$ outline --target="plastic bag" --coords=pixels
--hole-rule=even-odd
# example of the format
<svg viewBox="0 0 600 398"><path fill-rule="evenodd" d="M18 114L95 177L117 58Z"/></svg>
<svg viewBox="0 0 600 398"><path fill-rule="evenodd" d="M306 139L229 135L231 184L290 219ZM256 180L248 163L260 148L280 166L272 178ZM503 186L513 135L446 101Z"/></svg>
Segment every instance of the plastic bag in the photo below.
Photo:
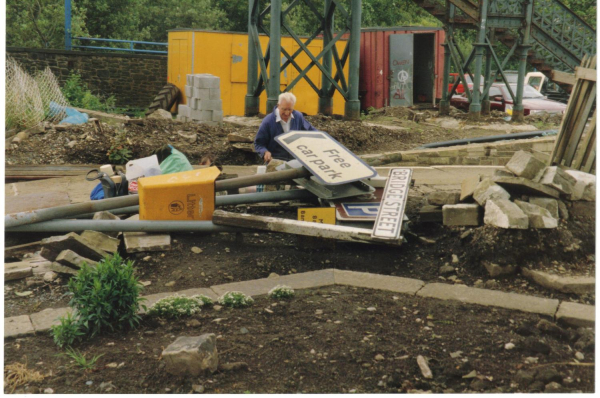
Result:
<svg viewBox="0 0 600 398"><path fill-rule="evenodd" d="M164 159L160 166L161 171L162 169L162 174L168 174L180 172L193 170L192 166L184 154L172 147L171 155Z"/></svg>
<svg viewBox="0 0 600 398"><path fill-rule="evenodd" d="M67 117L60 121L61 125L63 123L68 123L77 125L78 124L82 124L87 123L87 122L89 118L87 114L79 112L73 108L68 107L64 109L67 116Z"/></svg>

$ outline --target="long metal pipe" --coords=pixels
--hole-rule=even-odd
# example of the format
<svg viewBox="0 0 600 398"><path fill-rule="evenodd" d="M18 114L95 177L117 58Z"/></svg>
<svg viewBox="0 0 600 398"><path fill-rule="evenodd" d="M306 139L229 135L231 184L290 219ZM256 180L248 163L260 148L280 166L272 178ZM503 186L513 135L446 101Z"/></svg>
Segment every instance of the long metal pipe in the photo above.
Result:
<svg viewBox="0 0 600 398"><path fill-rule="evenodd" d="M119 197L55 207L11 214L5 216L5 228L10 228L55 219L60 219L75 216L81 214L91 213L125 207L139 205L139 195L129 195L127 196ZM311 176L310 172L304 168L297 168L263 174L249 176L217 181L215 183L215 191L223 191L261 184L270 184Z"/></svg>
<svg viewBox="0 0 600 398"><path fill-rule="evenodd" d="M464 145L472 143L477 143L492 142L504 140L522 139L556 135L559 130L546 130L542 131L537 131L502 135L498 135L463 139L447 141L425 144L415 149L437 148L460 145Z"/></svg>
<svg viewBox="0 0 600 398"><path fill-rule="evenodd" d="M5 232L79 232L87 230L92 230L100 232L195 232L206 233L229 232L242 232L248 230L241 228L217 225L209 221L160 221L112 220L53 220L34 224L20 226L12 228L7 228Z"/></svg>

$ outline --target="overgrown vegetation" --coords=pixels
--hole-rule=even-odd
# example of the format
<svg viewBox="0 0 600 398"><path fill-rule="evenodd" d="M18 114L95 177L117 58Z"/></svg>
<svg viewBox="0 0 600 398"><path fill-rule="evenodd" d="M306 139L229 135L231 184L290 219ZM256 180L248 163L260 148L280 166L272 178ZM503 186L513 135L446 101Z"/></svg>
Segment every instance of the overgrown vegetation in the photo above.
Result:
<svg viewBox="0 0 600 398"><path fill-rule="evenodd" d="M65 353L60 354L68 357L72 359L77 366L81 369L87 372L94 370L97 360L105 354L96 355L88 359L85 354L81 353L81 352L70 347L67 347Z"/></svg>
<svg viewBox="0 0 600 398"><path fill-rule="evenodd" d="M93 94L86 83L82 80L81 75L75 72L71 72L70 76L66 81L61 90L71 106L81 108L106 112L115 112L116 97L112 96L105 98L99 95Z"/></svg>
<svg viewBox="0 0 600 398"><path fill-rule="evenodd" d="M204 295L196 295L189 297L175 295L161 299L149 308L148 315L171 319L176 319L185 316L190 316L200 311L202 307L213 305L213 300Z"/></svg>
<svg viewBox="0 0 600 398"><path fill-rule="evenodd" d="M98 263L96 267L91 267L86 264L82 267L78 274L71 279L68 284L69 291L72 296L69 304L75 311L76 315L73 319L69 314L66 318L60 318L60 324L52 327L52 333L55 343L61 347L69 346L85 337L92 337L106 331L115 331L138 326L141 317L137 313L144 299L139 296L143 287L134 274L133 261L124 261L117 253L108 256Z"/></svg>

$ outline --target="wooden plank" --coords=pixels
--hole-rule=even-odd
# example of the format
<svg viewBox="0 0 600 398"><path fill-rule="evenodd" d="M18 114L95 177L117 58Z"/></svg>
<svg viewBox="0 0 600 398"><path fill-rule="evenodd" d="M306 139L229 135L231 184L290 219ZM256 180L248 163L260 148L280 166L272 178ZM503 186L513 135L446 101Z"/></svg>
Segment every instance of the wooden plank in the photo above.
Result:
<svg viewBox="0 0 600 398"><path fill-rule="evenodd" d="M557 83L571 85L571 86L575 85L576 81L575 75L574 74L561 71L557 70L552 70L550 73L551 77L550 75L551 80Z"/></svg>
<svg viewBox="0 0 600 398"><path fill-rule="evenodd" d="M574 155L581 139L582 134L586 124L593 105L595 103L596 93L596 84L587 82L591 86L588 91L585 92L585 96L582 101L583 103L577 118L571 131L571 135L567 149L563 157L566 166L571 166Z"/></svg>
<svg viewBox="0 0 600 398"><path fill-rule="evenodd" d="M58 206L68 205L70 204L69 195L65 192L41 192L15 196L5 196L5 214L11 214L33 210Z"/></svg>
<svg viewBox="0 0 600 398"><path fill-rule="evenodd" d="M575 169L579 169L582 164L586 154L589 154L589 145L592 139L595 134L596 124L596 110L594 110L594 113L589 124L582 137L582 139L578 149L571 165Z"/></svg>
<svg viewBox="0 0 600 398"><path fill-rule="evenodd" d="M375 244L393 245L398 246L402 244L403 239L401 236L398 240L371 238L371 229L366 229L334 225L322 224L279 218L273 217L257 216L249 214L232 213L220 210L216 210L213 214L213 223L219 225L227 225L268 231L330 239L352 242Z"/></svg>
<svg viewBox="0 0 600 398"><path fill-rule="evenodd" d="M40 241L33 242L5 248L4 252L5 260L9 258L19 259L20 261L25 254L29 253L33 253L42 249L42 242Z"/></svg>
<svg viewBox="0 0 600 398"><path fill-rule="evenodd" d="M576 67L575 74L575 78L580 79L596 82L596 78L597 70L595 69L579 67Z"/></svg>

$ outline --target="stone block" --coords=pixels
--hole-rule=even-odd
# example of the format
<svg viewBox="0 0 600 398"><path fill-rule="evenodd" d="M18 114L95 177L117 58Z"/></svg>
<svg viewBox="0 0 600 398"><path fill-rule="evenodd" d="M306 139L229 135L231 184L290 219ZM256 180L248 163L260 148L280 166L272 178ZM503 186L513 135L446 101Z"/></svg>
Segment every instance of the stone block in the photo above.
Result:
<svg viewBox="0 0 600 398"><path fill-rule="evenodd" d="M568 174L562 169L557 166L552 166L546 168L539 181L541 184L549 186L557 190L568 197L572 194L574 188L577 182L577 180L569 174Z"/></svg>
<svg viewBox="0 0 600 398"><path fill-rule="evenodd" d="M60 253L65 250L71 250L80 255L97 262L106 256L105 252L92 246L85 240L81 238L78 234L72 232L66 235L50 237L42 240L42 249L41 256L50 261L54 261Z"/></svg>
<svg viewBox="0 0 600 398"><path fill-rule="evenodd" d="M220 99L216 100L203 100L202 103L202 110L205 111L209 111L222 110L222 101L223 100Z"/></svg>
<svg viewBox="0 0 600 398"><path fill-rule="evenodd" d="M221 90L217 88L215 89L208 89L210 90L209 95L209 100L221 100Z"/></svg>
<svg viewBox="0 0 600 398"><path fill-rule="evenodd" d="M211 110L202 110L201 113L200 121L206 121L210 122L212 121L213 111Z"/></svg>
<svg viewBox="0 0 600 398"><path fill-rule="evenodd" d="M190 74L186 75L186 84L189 86L193 86L194 82L194 76L193 74Z"/></svg>
<svg viewBox="0 0 600 398"><path fill-rule="evenodd" d="M572 326L579 327L595 327L595 306L562 301L556 313L556 321Z"/></svg>
<svg viewBox="0 0 600 398"><path fill-rule="evenodd" d="M454 205L445 205L442 207L443 217L443 224L449 226L476 226L480 225L480 206L476 204L458 204Z"/></svg>
<svg viewBox="0 0 600 398"><path fill-rule="evenodd" d="M61 265L75 269L80 269L84 263L88 265L93 267L97 265L97 262L91 260L83 257L74 252L70 250L64 250L57 256L55 261Z"/></svg>
<svg viewBox="0 0 600 398"><path fill-rule="evenodd" d="M101 232L96 231L86 230L81 233L81 238L86 241L90 245L105 252L109 254L115 253L118 249L120 242L120 240L109 236Z"/></svg>
<svg viewBox="0 0 600 398"><path fill-rule="evenodd" d="M223 120L223 111L221 110L215 110L214 109L212 117L213 115L212 121L217 122L222 122Z"/></svg>
<svg viewBox="0 0 600 398"><path fill-rule="evenodd" d="M193 93L193 97L200 101L201 102L210 100L210 89L204 88L200 88L194 87ZM197 105L200 106L200 104Z"/></svg>
<svg viewBox="0 0 600 398"><path fill-rule="evenodd" d="M570 210L570 214L574 217L595 217L595 202L590 202L578 201L572 203Z"/></svg>
<svg viewBox="0 0 600 398"><path fill-rule="evenodd" d="M529 220L526 214L514 203L506 199L491 199L486 202L484 218L484 224L509 229L527 229L529 226Z"/></svg>
<svg viewBox="0 0 600 398"><path fill-rule="evenodd" d="M434 206L442 206L448 204L457 204L460 199L460 194L456 192L438 191L429 194L427 198L428 204Z"/></svg>
<svg viewBox="0 0 600 398"><path fill-rule="evenodd" d="M184 88L185 96L188 97L192 97L193 95L193 87L189 85L186 85Z"/></svg>
<svg viewBox="0 0 600 398"><path fill-rule="evenodd" d="M498 170L495 170L493 176L502 177L515 177L515 174L509 171L500 169L496 169Z"/></svg>
<svg viewBox="0 0 600 398"><path fill-rule="evenodd" d="M34 334L34 328L30 319L29 315L23 315L6 318L4 320L4 338L17 337Z"/></svg>
<svg viewBox="0 0 600 398"><path fill-rule="evenodd" d="M529 228L548 229L557 228L558 224L558 219L553 217L551 213L546 209L537 205L530 203L524 202L519 200L515 200L515 204L526 214L529 220Z"/></svg>
<svg viewBox="0 0 600 398"><path fill-rule="evenodd" d="M196 120L200 121L202 117L202 111L200 110L191 110L190 113L190 119L195 120Z"/></svg>
<svg viewBox="0 0 600 398"><path fill-rule="evenodd" d="M464 201L472 197L475 190L481 180L481 176L479 175L469 177L462 181L461 185L460 202Z"/></svg>
<svg viewBox="0 0 600 398"><path fill-rule="evenodd" d="M215 334L211 333L198 336L180 336L162 352L162 357L165 361L166 366L165 368L168 373L178 376L190 376L197 377L207 372L216 372L219 363Z"/></svg>
<svg viewBox="0 0 600 398"><path fill-rule="evenodd" d="M473 197L477 203L478 203L482 206L485 206L487 201L491 199L503 199L507 200L510 198L510 194L503 188L492 181L492 180L488 178L483 180L478 184L473 193Z"/></svg>
<svg viewBox="0 0 600 398"><path fill-rule="evenodd" d="M93 220L109 220L120 221L119 217L113 214L108 211L102 211L100 212L96 212L93 217ZM107 235L116 238L119 234L119 232L103 232Z"/></svg>
<svg viewBox="0 0 600 398"><path fill-rule="evenodd" d="M190 98L187 102L187 104L190 108L190 114L195 110L197 110L198 106L198 102L199 102L197 98Z"/></svg>
<svg viewBox="0 0 600 398"><path fill-rule="evenodd" d="M568 220L569 218L569 213L567 207L563 201L561 200L557 200L559 216L560 216L560 219L563 219ZM594 215L595 213L595 206L592 210L594 211Z"/></svg>
<svg viewBox="0 0 600 398"><path fill-rule="evenodd" d="M484 262L483 264L490 276L494 278L498 276L514 274L516 272L517 266L515 265L508 265L502 266L498 264L489 262Z"/></svg>
<svg viewBox="0 0 600 398"><path fill-rule="evenodd" d="M503 308L507 309L540 314L553 317L559 305L559 301L555 299L549 299L513 293L507 293L499 291L469 287L462 285L453 285L442 283L431 283L425 285L424 288L417 292L416 296L458 301L464 303Z"/></svg>
<svg viewBox="0 0 600 398"><path fill-rule="evenodd" d="M558 202L556 199L536 197L529 197L529 203L542 207L549 211L552 217L559 219L559 207Z"/></svg>
<svg viewBox="0 0 600 398"><path fill-rule="evenodd" d="M207 75L201 76L196 75L194 83L194 86L203 89L219 89L220 87L220 78L216 76L211 75Z"/></svg>
<svg viewBox="0 0 600 398"><path fill-rule="evenodd" d="M510 193L516 196L520 195L537 196L550 197L559 199L560 195L560 192L553 188L524 178L516 177L493 177L492 180L497 184L503 187Z"/></svg>
<svg viewBox="0 0 600 398"><path fill-rule="evenodd" d="M179 131L177 132L178 136L179 136L186 141L191 144L193 144L197 142L197 134L195 133L188 133L181 131Z"/></svg>
<svg viewBox="0 0 600 398"><path fill-rule="evenodd" d="M419 222L430 222L443 223L443 214L442 207L436 206L426 205L421 208L419 212Z"/></svg>
<svg viewBox="0 0 600 398"><path fill-rule="evenodd" d="M545 167L544 163L534 157L531 153L523 151L519 151L514 154L510 160L505 166L509 171L513 172L517 176L531 180L535 180Z"/></svg>
<svg viewBox="0 0 600 398"><path fill-rule="evenodd" d="M596 177L595 175L576 170L565 170L565 172L576 180L576 182L573 188L571 196L567 199L574 201L580 200L589 201L595 201L596 193Z"/></svg>
<svg viewBox="0 0 600 398"><path fill-rule="evenodd" d="M40 312L34 313L30 315L31 322L36 332L45 332L50 330L51 326L60 324L59 318L65 316L69 313L73 312L72 308L66 307L54 309L50 308L46 309Z"/></svg>
<svg viewBox="0 0 600 398"><path fill-rule="evenodd" d="M53 271L60 274L65 275L76 275L79 271L78 269L70 268L72 267L65 266L57 262L52 262L48 268Z"/></svg>
<svg viewBox="0 0 600 398"><path fill-rule="evenodd" d="M186 105L180 105L182 104L178 105L178 115L179 115L183 117L189 117L190 115L190 107Z"/></svg>
<svg viewBox="0 0 600 398"><path fill-rule="evenodd" d="M150 234L142 232L127 232L123 234L125 247L127 253L131 253L151 251L167 251L171 249L171 238L169 234Z"/></svg>
<svg viewBox="0 0 600 398"><path fill-rule="evenodd" d="M562 276L540 271L532 270L523 267L522 271L523 275L528 279L548 289L555 290L565 293L584 294L591 294L595 292L595 277L579 276Z"/></svg>
<svg viewBox="0 0 600 398"><path fill-rule="evenodd" d="M422 288L425 284L423 281L415 279L392 276L387 276L362 272L348 271L335 269L334 272L335 284L349 286L381 290L385 290L393 292L413 295Z"/></svg>

